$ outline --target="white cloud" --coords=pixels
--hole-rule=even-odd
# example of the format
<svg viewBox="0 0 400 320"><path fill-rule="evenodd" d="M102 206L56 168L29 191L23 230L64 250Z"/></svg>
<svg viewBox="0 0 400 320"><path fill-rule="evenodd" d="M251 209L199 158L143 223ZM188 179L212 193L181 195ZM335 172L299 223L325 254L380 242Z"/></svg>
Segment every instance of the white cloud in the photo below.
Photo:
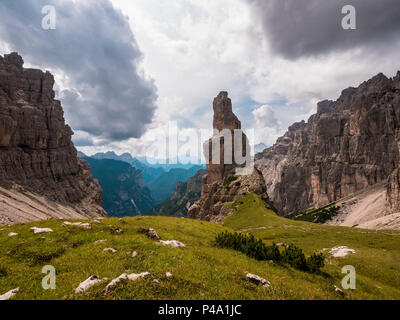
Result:
<svg viewBox="0 0 400 320"><path fill-rule="evenodd" d="M396 58L396 44L391 44L385 52L370 53L357 49L323 55L318 57L304 57L297 60L288 60L275 54L263 35L264 31L247 2L239 0L181 0L162 2L155 0L139 0L132 2L113 0L130 18L131 27L144 54L143 66L154 78L159 91L158 109L155 122L149 127L151 132L169 120L179 120L180 125L202 128L210 128L212 121L212 99L221 90L228 90L234 105L244 98L250 98L263 106L256 108L254 104L248 105L248 113L254 116L242 120L244 128L256 128L256 143L261 142L270 145L294 122L307 119L316 109L317 102L324 99L336 99L342 90L350 86L355 86L380 72L385 72L391 77L400 66ZM131 143L142 144L138 140Z"/></svg>
<svg viewBox="0 0 400 320"><path fill-rule="evenodd" d="M250 101L247 106L240 108L239 116L245 128L256 128L256 143L263 142L269 146L294 122L307 119L316 109L316 102L325 99L336 99L342 90L350 86L356 86L381 71L392 77L400 67L400 63L397 56L400 48L399 41L392 40L382 47L376 48L372 51L356 48L324 53L318 56L302 56L293 60L285 59L274 50L274 42L268 42L265 36L265 25L257 18L248 2L243 0L173 0L169 1L149 0L112 0L113 4L121 9L129 18L130 27L143 55L139 70L155 79L158 94L157 107L153 122L147 125L147 132L140 138L104 144L103 140L93 139L93 145L80 149L88 154L112 149L118 153L129 152L136 156L145 155L147 147L164 131L170 121L177 120L182 131L188 128L210 129L212 125L212 100L222 90L228 91L233 101L234 111L238 109L237 105L242 101ZM64 79L61 72L56 72L60 93L69 79ZM75 139L84 142L88 137L77 131Z"/></svg>

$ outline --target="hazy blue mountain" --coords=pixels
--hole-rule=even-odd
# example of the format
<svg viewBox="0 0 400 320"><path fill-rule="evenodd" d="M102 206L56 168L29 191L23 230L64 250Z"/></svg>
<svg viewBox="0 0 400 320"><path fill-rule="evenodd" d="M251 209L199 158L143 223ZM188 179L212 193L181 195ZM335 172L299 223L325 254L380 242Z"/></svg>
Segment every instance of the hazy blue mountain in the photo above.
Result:
<svg viewBox="0 0 400 320"><path fill-rule="evenodd" d="M178 182L175 189L170 197L166 199L155 207L153 211L155 215L169 216L182 217L186 217L189 209L196 201L200 199L202 186L202 180L203 176L207 174L207 170L199 170L194 176L189 178L186 182Z"/></svg>
<svg viewBox="0 0 400 320"><path fill-rule="evenodd" d="M88 157L83 159L90 165L93 177L98 179L103 191L103 204L104 208L110 216L128 216L145 215L150 213L154 205L154 201L149 190L146 186L142 176L141 172L127 163L122 161L107 159L98 160Z"/></svg>
<svg viewBox="0 0 400 320"><path fill-rule="evenodd" d="M203 169L203 166L193 166L189 169L175 168L161 174L154 180L148 184L148 186L151 192L152 196L156 203L159 203L171 196L176 187L178 182L184 182L195 175L199 170Z"/></svg>
<svg viewBox="0 0 400 320"><path fill-rule="evenodd" d="M77 154L78 157L83 159L83 158L87 157L87 155L80 151L78 151Z"/></svg>
<svg viewBox="0 0 400 320"><path fill-rule="evenodd" d="M263 152L264 150L268 148L264 143L260 143L254 146L254 150L255 154Z"/></svg>
<svg viewBox="0 0 400 320"><path fill-rule="evenodd" d="M98 160L108 159L113 160L123 161L124 162L131 163L134 159L129 153L125 153L121 155L117 155L115 152L111 151L104 153L97 153L95 154L90 157Z"/></svg>

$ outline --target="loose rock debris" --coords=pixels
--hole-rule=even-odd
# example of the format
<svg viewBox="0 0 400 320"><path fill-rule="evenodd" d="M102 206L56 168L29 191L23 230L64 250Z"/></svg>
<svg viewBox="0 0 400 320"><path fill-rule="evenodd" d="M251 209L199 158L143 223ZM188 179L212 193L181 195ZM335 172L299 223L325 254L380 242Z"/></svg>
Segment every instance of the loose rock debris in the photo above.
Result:
<svg viewBox="0 0 400 320"><path fill-rule="evenodd" d="M80 285L76 288L75 293L78 294L85 292L90 288L100 282L108 280L107 278L101 279L98 276L94 275L93 275L83 282L79 284Z"/></svg>
<svg viewBox="0 0 400 320"><path fill-rule="evenodd" d="M151 228L147 229L140 229L139 232L146 235L147 237L160 243L166 246L169 246L175 248L181 247L185 247L185 244L176 240L171 240L167 241L161 240L161 239L155 230Z"/></svg>
<svg viewBox="0 0 400 320"><path fill-rule="evenodd" d="M14 298L17 293L19 292L19 288L15 288L17 289L13 289L2 295L0 295L0 301L10 300Z"/></svg>
<svg viewBox="0 0 400 320"><path fill-rule="evenodd" d="M43 228L33 227L29 229L35 233L33 234L49 233L55 232L52 229L48 228Z"/></svg>
<svg viewBox="0 0 400 320"><path fill-rule="evenodd" d="M271 283L265 279L253 274L249 273L247 273L246 277L252 282L258 285L260 284L264 287L270 287L271 285Z"/></svg>
<svg viewBox="0 0 400 320"><path fill-rule="evenodd" d="M159 242L164 245L167 246L169 246L175 248L181 247L185 247L186 246L182 243L176 240L165 241L161 240Z"/></svg>
<svg viewBox="0 0 400 320"><path fill-rule="evenodd" d="M104 291L106 293L111 289L117 285L122 281L126 280L135 281L140 278L144 278L151 274L148 272L143 272L145 273L135 274L125 274L127 273L122 274L118 277L117 278L112 280L106 287Z"/></svg>
<svg viewBox="0 0 400 320"><path fill-rule="evenodd" d="M91 229L91 225L89 223L85 223L79 222L73 223L66 221L62 224L65 226L71 226L78 227L86 229Z"/></svg>
<svg viewBox="0 0 400 320"><path fill-rule="evenodd" d="M102 251L106 252L115 253L118 251L116 249L112 248L106 248Z"/></svg>
<svg viewBox="0 0 400 320"><path fill-rule="evenodd" d="M356 253L356 251L345 246L338 246L340 247L335 247L330 250L330 254L334 257L346 257L347 255Z"/></svg>

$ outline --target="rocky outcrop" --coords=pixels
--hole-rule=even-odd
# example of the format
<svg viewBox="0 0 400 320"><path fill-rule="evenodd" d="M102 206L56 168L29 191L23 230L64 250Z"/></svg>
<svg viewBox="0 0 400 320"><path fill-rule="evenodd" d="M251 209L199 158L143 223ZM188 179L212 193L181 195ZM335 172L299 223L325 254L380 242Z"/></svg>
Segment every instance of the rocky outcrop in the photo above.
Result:
<svg viewBox="0 0 400 320"><path fill-rule="evenodd" d="M235 211L230 205L241 197L248 193L254 193L262 196L269 208L273 208L266 193L266 186L263 178L260 172L251 167L249 143L246 136L241 130L241 124L232 110L232 104L226 92L221 92L214 100L214 119L213 123L214 129L214 136L204 144L204 152L207 163L207 174L203 177L201 197L189 210L188 217L197 219L217 222L221 222L224 218Z"/></svg>
<svg viewBox="0 0 400 320"><path fill-rule="evenodd" d="M0 186L7 190L18 185L18 190L32 193L65 206L71 205L81 214L88 216L94 216L105 215L101 201L101 189L98 184L91 176L89 169L82 160L78 159L76 150L71 140L72 132L71 128L65 124L62 107L59 101L55 100L55 94L53 90L54 78L49 72L45 73L39 70L23 68L23 60L16 52L0 58ZM7 213L7 208L4 204L0 204L0 212Z"/></svg>
<svg viewBox="0 0 400 320"><path fill-rule="evenodd" d="M395 78L389 79L381 73L356 88L345 89L337 101L323 101L318 104L318 111L306 122L297 123L290 127L284 136L278 139L275 145L256 156L256 167L263 173L267 186L268 193L280 214L285 215L291 212L312 207L318 208L355 193L369 186L386 181L391 175L388 192L388 200L392 207L392 211L400 211L399 201L398 172L391 173L399 167L400 89L400 71Z"/></svg>

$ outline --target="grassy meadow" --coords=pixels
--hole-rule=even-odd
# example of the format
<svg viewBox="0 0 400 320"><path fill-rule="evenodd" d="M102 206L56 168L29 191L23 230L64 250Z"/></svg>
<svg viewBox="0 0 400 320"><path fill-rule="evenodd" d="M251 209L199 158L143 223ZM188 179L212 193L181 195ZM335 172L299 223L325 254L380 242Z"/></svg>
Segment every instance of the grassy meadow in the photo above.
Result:
<svg viewBox="0 0 400 320"><path fill-rule="evenodd" d="M62 221L54 220L0 227L0 295L14 288L21 288L14 299L214 299L256 299L260 300L281 299L400 299L400 231L376 231L351 228L323 226L307 222L295 221L279 217L265 207L259 197L249 194L234 204L237 211L220 225L195 220L161 217L112 218L101 220L99 224L93 223L91 230L62 225ZM257 261L237 251L217 248L214 243L216 235L224 231L234 231L253 234L267 244L278 243L295 243L308 255L323 250L326 255L326 264L321 274L311 274L265 261ZM357 290L344 290L344 296L336 292L334 286L341 287L341 280L345 275L340 271L344 265L354 265L357 273ZM185 244L186 248L174 248L161 245L137 231L141 228L154 228L163 240L177 240ZM137 273L150 272L149 277L135 281L123 281L105 294L104 288L109 282L123 273ZM41 271L46 264L54 266L57 273L55 290L43 290L41 282L45 275ZM91 275L110 279L96 285L84 293L74 294L76 287ZM344 258L332 258L326 250L336 246L348 246L357 252ZM247 271L272 282L270 288L255 285L246 278ZM53 233L35 234L29 229L34 226L54 229ZM104 248L114 248L116 253L104 252ZM124 231L121 235L113 232L119 228ZM132 257L132 251L137 251L137 257ZM174 277L167 277L165 272L170 272ZM18 236L8 237L14 231ZM98 240L107 240L101 243L94 243Z"/></svg>

